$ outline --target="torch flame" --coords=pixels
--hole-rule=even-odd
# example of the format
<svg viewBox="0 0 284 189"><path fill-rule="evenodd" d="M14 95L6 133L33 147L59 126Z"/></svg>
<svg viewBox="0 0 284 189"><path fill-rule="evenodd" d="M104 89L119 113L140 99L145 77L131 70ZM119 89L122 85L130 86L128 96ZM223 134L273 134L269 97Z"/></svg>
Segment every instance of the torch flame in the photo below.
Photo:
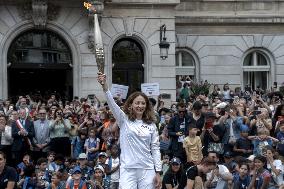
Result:
<svg viewBox="0 0 284 189"><path fill-rule="evenodd" d="M92 6L92 4L87 2L84 2L84 7L89 10Z"/></svg>

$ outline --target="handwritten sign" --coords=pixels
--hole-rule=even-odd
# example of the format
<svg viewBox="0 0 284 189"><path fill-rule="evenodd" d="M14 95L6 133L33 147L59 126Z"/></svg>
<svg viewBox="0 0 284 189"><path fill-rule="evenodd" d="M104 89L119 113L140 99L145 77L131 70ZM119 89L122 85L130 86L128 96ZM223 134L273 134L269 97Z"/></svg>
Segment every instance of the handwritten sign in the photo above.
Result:
<svg viewBox="0 0 284 189"><path fill-rule="evenodd" d="M114 97L118 97L122 99L126 99L128 91L128 88L130 87L127 86L115 84L113 84L112 83L111 92Z"/></svg>
<svg viewBox="0 0 284 189"><path fill-rule="evenodd" d="M142 84L141 85L141 91L147 95L148 96L159 96L160 92L159 85L159 83L144 83Z"/></svg>

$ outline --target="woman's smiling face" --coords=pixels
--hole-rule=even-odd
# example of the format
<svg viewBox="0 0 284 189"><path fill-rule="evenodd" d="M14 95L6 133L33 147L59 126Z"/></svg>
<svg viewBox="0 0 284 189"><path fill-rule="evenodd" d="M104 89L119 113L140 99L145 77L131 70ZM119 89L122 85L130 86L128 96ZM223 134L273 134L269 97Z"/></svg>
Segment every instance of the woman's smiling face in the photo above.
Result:
<svg viewBox="0 0 284 189"><path fill-rule="evenodd" d="M256 170L261 169L259 168L263 168L264 164L263 162L258 159L256 159L255 158L254 163Z"/></svg>
<svg viewBox="0 0 284 189"><path fill-rule="evenodd" d="M146 107L146 100L140 95L136 97L133 101L131 105L131 107L133 111L137 118L142 118L144 111L145 113Z"/></svg>

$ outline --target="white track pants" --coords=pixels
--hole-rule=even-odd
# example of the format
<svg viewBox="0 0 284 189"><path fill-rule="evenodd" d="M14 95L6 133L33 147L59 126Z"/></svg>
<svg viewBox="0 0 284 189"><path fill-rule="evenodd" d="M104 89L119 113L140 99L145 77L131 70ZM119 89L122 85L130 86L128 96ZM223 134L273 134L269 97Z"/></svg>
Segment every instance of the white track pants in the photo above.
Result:
<svg viewBox="0 0 284 189"><path fill-rule="evenodd" d="M156 174L154 169L152 170L139 169L131 168L120 168L120 172L119 189L155 189L155 187L154 178Z"/></svg>

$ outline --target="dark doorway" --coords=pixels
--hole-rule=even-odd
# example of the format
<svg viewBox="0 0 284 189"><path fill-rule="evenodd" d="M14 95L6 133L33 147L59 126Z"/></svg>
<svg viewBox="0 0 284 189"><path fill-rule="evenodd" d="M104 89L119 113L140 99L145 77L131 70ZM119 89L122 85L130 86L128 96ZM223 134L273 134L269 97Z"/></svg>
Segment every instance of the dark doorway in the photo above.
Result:
<svg viewBox="0 0 284 189"><path fill-rule="evenodd" d="M42 30L31 30L21 34L14 40L9 49L8 54L8 93L9 97L17 96L21 95L40 94L44 96L54 94L59 95L64 99L71 99L73 96L73 84L72 57L71 51L66 42L58 35L50 31Z"/></svg>
<svg viewBox="0 0 284 189"><path fill-rule="evenodd" d="M144 55L143 50L140 44L136 41L132 39L126 38L127 39L122 39L116 42L113 48L112 55L113 68L112 73L112 79L114 84L119 84L129 86L129 90L128 94L130 94L135 91L140 91L141 89L141 85L144 81Z"/></svg>
<svg viewBox="0 0 284 189"><path fill-rule="evenodd" d="M42 96L48 96L51 94L55 94L66 100L73 96L72 83L72 70L48 69L17 69L13 68L8 71L9 95L11 97L22 95L32 95L39 94ZM68 80L71 79L71 81Z"/></svg>

